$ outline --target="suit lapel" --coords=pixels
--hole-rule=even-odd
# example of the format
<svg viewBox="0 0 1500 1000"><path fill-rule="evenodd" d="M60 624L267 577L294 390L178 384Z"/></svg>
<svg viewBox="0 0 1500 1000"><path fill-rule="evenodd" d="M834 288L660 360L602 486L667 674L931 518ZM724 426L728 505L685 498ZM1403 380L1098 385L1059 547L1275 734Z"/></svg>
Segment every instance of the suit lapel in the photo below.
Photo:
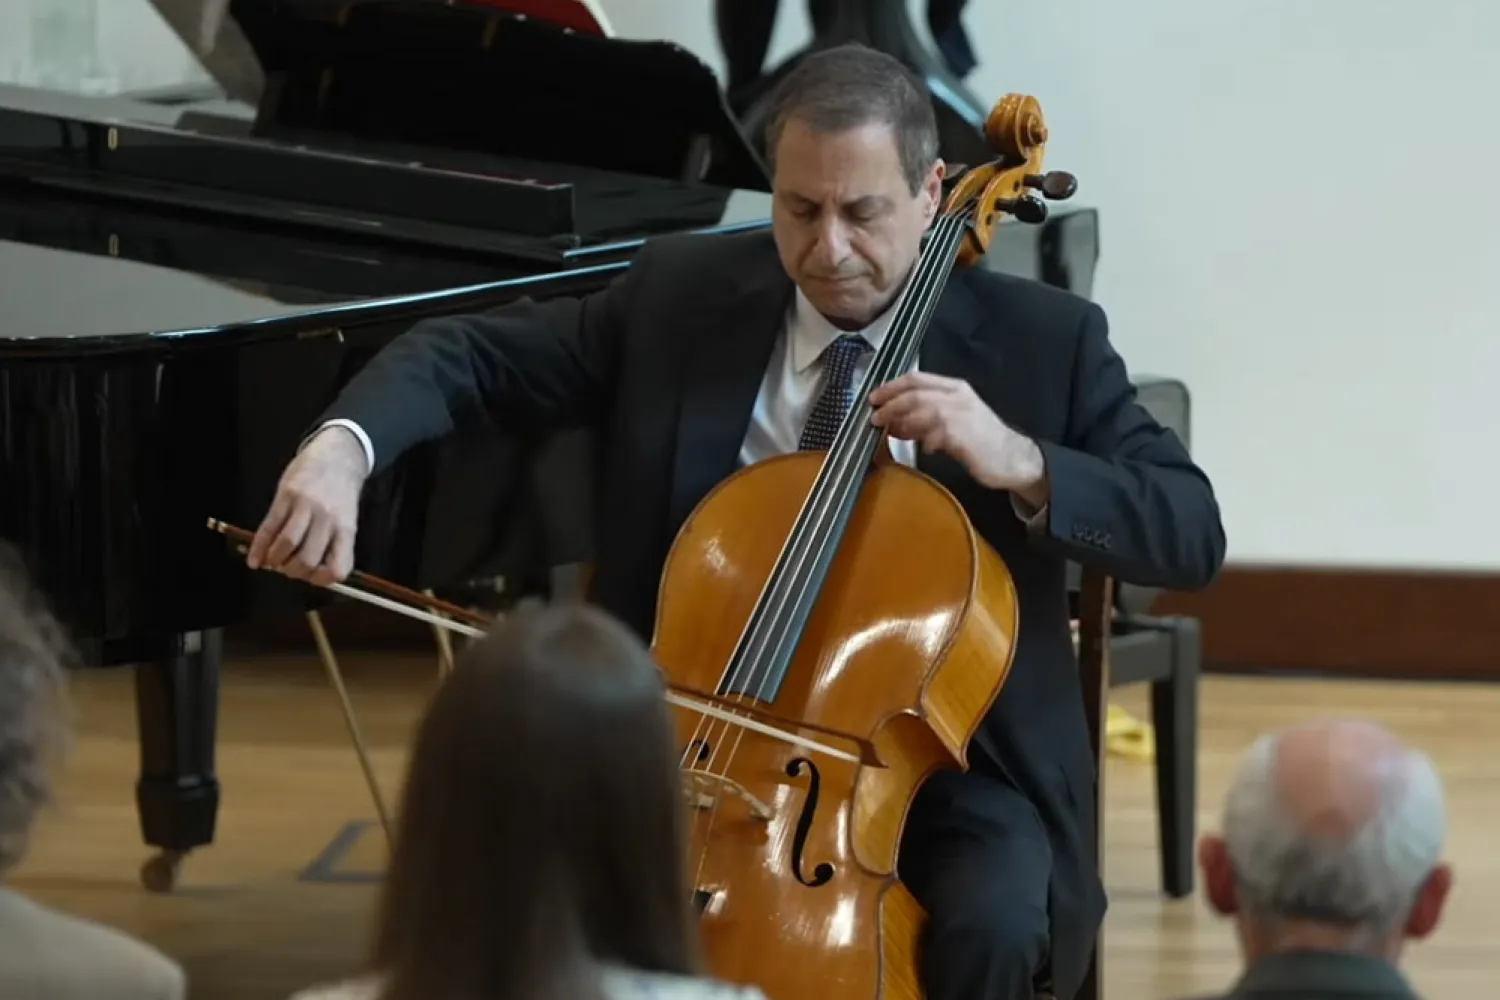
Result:
<svg viewBox="0 0 1500 1000"><path fill-rule="evenodd" d="M776 338L781 334L795 288L781 266L771 239L755 244L750 259L697 325L684 367L674 462L670 517L675 530L705 494L734 471L753 408Z"/></svg>

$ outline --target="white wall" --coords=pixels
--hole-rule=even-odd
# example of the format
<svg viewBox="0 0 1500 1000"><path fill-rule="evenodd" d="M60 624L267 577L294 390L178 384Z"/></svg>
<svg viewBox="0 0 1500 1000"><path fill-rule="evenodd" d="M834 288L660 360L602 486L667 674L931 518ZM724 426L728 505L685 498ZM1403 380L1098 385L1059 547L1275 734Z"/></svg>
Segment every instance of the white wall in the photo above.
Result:
<svg viewBox="0 0 1500 1000"><path fill-rule="evenodd" d="M17 83L85 93L112 93L204 80L208 77L155 10L143 0L0 0L0 82Z"/></svg>
<svg viewBox="0 0 1500 1000"><path fill-rule="evenodd" d="M1135 371L1179 375L1194 391L1194 447L1218 485L1234 562L1500 568L1500 532L1491 527L1500 486L1500 422L1480 394L1500 379L1500 287L1487 284L1500 270L1500 132L1491 105L1500 94L1500 62L1486 65L1485 52L1500 50L1500 6L1483 0L1064 0L973 0L966 20L983 63L968 82L987 101L1015 89L1038 95L1053 130L1048 162L1080 176L1079 201L1101 208L1102 252L1095 295L1111 315L1115 339ZM134 86L186 77L186 53L141 0L11 0L0 6L0 76L15 73L17 11L49 4L83 4L113 11L100 56L111 75ZM600 0L618 34L673 39L721 67L707 0ZM786 0L776 39L777 56L801 45L807 30L801 2Z"/></svg>

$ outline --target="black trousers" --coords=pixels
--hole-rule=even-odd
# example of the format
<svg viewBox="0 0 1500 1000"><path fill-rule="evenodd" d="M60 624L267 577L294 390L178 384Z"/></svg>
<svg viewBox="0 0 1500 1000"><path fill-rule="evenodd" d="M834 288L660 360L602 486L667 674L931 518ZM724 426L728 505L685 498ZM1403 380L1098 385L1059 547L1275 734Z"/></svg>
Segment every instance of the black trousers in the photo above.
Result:
<svg viewBox="0 0 1500 1000"><path fill-rule="evenodd" d="M980 771L935 773L918 791L899 850L898 875L929 914L918 970L927 1000L1034 1000L1034 982L1043 975L1048 957L1048 893L1052 848L1036 809L1015 787Z"/></svg>

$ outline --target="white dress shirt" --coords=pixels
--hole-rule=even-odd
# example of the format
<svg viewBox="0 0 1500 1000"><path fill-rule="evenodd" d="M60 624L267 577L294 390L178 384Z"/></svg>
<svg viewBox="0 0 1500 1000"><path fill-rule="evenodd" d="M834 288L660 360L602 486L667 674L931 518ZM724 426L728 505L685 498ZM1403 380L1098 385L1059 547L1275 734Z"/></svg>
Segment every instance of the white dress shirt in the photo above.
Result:
<svg viewBox="0 0 1500 1000"><path fill-rule="evenodd" d="M873 347L856 362L853 383L856 397L875 354L885 340L895 310L888 310L867 327L857 331L844 330L831 324L798 289L788 312L784 335L777 340L758 394L739 458L742 466L797 449L803 429L821 392L822 353L842 335L858 333ZM907 467L916 466L917 442L890 437L886 439L895 461ZM1035 509L1015 495L1011 495L1012 510L1032 528L1042 527L1049 508ZM906 372L921 370L915 359ZM853 406L862 406L863 400L855 398Z"/></svg>
<svg viewBox="0 0 1500 1000"><path fill-rule="evenodd" d="M854 407L863 405L857 394L873 359L886 337L895 310L888 310L863 330L845 330L832 325L798 289L788 310L784 334L776 342L754 407L739 458L742 466L797 450L803 429L821 393L823 365L819 362L825 350L843 335L859 334L872 346L856 363L853 382ZM916 465L915 442L889 439L894 458L903 465Z"/></svg>
<svg viewBox="0 0 1500 1000"><path fill-rule="evenodd" d="M856 363L853 383L856 396L875 354L884 342L895 310L888 310L863 330L851 331L834 326L815 308L798 288L785 318L784 334L777 339L757 396L739 457L742 466L797 450L803 428L820 394L822 366L819 362L825 350L839 337L856 332L872 346ZM370 469L374 467L375 457L372 443L364 430L352 421L340 418L328 421L321 427L342 426L354 434L363 448ZM916 465L917 445L912 441L887 438L893 457L898 463L911 467ZM1040 526L1048 508L1033 511L1025 502L1012 494L1012 505L1016 515L1034 527ZM915 360L908 371L919 370ZM854 406L864 402L856 397Z"/></svg>

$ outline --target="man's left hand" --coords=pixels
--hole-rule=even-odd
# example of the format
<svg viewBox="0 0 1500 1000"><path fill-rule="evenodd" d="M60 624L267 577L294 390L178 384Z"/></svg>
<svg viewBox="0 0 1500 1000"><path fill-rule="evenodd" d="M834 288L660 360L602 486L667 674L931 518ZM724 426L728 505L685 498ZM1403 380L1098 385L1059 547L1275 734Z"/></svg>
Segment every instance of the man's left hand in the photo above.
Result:
<svg viewBox="0 0 1500 1000"><path fill-rule="evenodd" d="M874 410L871 422L895 438L916 441L928 452L945 452L965 467L974 479L987 487L1012 491L1037 509L1045 505L1048 497L1045 462L1037 443L1007 426L964 380L915 371L876 388L869 398Z"/></svg>

